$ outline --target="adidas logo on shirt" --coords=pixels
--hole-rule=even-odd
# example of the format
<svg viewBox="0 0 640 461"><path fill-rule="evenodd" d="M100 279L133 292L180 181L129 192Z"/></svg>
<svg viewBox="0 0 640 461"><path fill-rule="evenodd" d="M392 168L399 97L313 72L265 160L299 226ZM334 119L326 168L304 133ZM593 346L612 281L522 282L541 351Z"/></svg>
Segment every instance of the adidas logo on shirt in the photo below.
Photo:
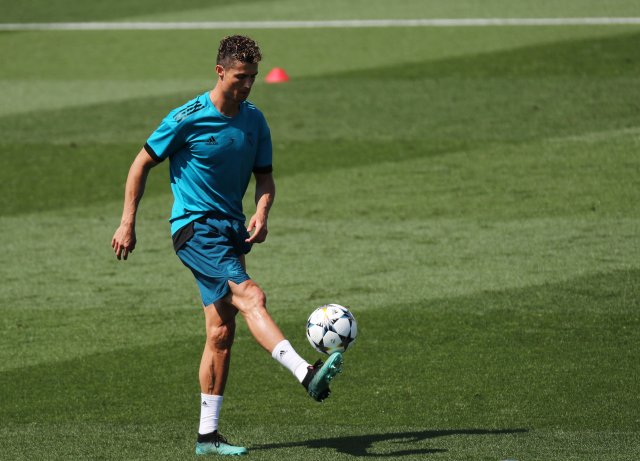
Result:
<svg viewBox="0 0 640 461"><path fill-rule="evenodd" d="M218 144L214 136L211 136L206 142L207 145L216 145Z"/></svg>

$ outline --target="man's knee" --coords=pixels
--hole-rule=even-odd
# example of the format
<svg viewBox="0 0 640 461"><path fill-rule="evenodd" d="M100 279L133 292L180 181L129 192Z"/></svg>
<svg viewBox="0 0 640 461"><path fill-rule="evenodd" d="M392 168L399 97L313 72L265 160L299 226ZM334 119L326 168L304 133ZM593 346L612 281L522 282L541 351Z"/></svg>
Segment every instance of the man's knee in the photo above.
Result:
<svg viewBox="0 0 640 461"><path fill-rule="evenodd" d="M266 309L266 295L264 291L257 285L253 285L250 289L248 294L248 298L250 306L254 308L261 309Z"/></svg>
<svg viewBox="0 0 640 461"><path fill-rule="evenodd" d="M210 326L207 329L207 342L209 346L216 350L222 351L231 349L233 343L235 332L235 318L220 325Z"/></svg>
<svg viewBox="0 0 640 461"><path fill-rule="evenodd" d="M253 281L249 281L237 286L232 291L232 298L233 302L243 314L255 311L261 311L266 309L266 295L262 289Z"/></svg>

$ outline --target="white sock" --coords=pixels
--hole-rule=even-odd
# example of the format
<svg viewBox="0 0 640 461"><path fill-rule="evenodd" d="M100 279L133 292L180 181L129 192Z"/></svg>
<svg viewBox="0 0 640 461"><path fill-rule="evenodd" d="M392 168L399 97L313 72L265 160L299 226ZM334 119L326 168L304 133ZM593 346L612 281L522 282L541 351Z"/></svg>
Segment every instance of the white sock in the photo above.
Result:
<svg viewBox="0 0 640 461"><path fill-rule="evenodd" d="M198 432L203 435L214 432L218 427L219 416L223 400L223 396L205 394L201 394L201 411L199 431Z"/></svg>
<svg viewBox="0 0 640 461"><path fill-rule="evenodd" d="M301 383L306 375L309 364L296 353L288 340L284 340L278 343L272 352L272 357L290 371Z"/></svg>

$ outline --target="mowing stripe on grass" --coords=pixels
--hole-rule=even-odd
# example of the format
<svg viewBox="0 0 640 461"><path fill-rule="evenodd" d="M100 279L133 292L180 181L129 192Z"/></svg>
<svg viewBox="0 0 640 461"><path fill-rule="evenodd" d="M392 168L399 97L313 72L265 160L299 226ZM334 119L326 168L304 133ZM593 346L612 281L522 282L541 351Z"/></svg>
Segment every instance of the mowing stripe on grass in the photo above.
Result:
<svg viewBox="0 0 640 461"><path fill-rule="evenodd" d="M44 23L0 23L0 31L57 30L165 30L234 29L240 28L249 29L284 29L307 28L353 28L376 27L475 27L498 26L559 26L582 25L619 25L640 24L640 17L586 17L582 18L483 18L435 19L419 19L341 20L293 21L232 21L172 22L66 22Z"/></svg>

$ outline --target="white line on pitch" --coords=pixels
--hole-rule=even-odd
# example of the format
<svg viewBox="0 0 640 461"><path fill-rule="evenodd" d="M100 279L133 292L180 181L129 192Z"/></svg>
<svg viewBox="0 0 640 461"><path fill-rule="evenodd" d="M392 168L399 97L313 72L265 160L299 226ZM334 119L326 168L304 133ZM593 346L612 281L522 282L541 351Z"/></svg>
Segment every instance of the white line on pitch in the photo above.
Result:
<svg viewBox="0 0 640 461"><path fill-rule="evenodd" d="M283 29L306 28L349 28L372 27L466 27L501 26L559 26L582 25L628 25L640 24L640 17L587 17L583 18L471 18L449 19L400 19L354 20L295 21L240 21L218 22L65 22L43 23L0 23L0 31L59 30L186 30L211 29Z"/></svg>

